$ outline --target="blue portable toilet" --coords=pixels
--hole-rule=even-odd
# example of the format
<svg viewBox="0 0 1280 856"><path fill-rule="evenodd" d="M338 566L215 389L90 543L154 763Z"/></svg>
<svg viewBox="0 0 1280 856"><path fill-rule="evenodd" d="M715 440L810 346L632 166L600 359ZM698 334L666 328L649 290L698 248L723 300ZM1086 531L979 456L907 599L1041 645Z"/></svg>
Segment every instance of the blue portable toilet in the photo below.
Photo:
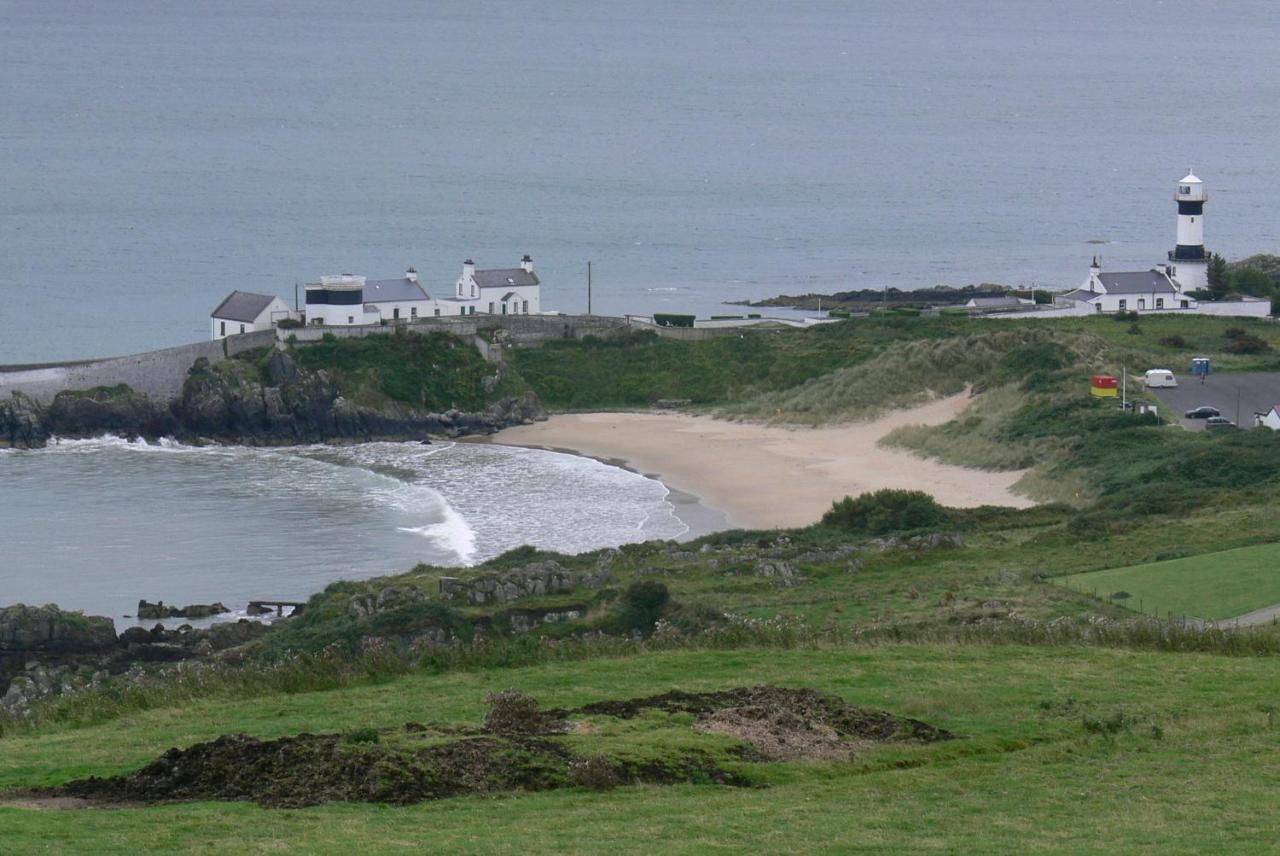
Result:
<svg viewBox="0 0 1280 856"><path fill-rule="evenodd" d="M1192 359L1191 364L1191 371L1193 375L1202 378L1208 376L1210 372L1210 359L1205 357L1197 357Z"/></svg>

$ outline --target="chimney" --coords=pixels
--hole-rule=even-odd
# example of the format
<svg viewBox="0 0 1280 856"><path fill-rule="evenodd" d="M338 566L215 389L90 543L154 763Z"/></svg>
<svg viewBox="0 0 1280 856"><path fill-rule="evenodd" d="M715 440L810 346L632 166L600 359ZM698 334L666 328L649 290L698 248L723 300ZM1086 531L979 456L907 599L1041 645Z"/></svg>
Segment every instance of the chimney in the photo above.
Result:
<svg viewBox="0 0 1280 856"><path fill-rule="evenodd" d="M409 267L405 274L405 279L413 283L418 283L418 275L415 267Z"/></svg>
<svg viewBox="0 0 1280 856"><path fill-rule="evenodd" d="M533 262L529 254L525 254L521 261L521 268L527 273L533 274Z"/></svg>
<svg viewBox="0 0 1280 856"><path fill-rule="evenodd" d="M475 262L469 258L463 262L463 272L462 274L464 278L470 278L474 277L475 269Z"/></svg>

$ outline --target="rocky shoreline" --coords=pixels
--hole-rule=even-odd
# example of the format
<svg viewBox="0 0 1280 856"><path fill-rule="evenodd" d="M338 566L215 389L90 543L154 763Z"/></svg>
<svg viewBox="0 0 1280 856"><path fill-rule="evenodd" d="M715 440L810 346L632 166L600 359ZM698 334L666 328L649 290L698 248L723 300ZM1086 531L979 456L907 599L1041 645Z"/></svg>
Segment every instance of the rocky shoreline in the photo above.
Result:
<svg viewBox="0 0 1280 856"><path fill-rule="evenodd" d="M59 609L56 605L32 606L17 604L0 609L0 714L19 715L33 703L43 698L91 688L102 684L110 677L150 663L174 662L217 655L256 639L268 630L269 625L244 619L199 629L184 625L176 629L132 627L117 635L112 619Z"/></svg>
<svg viewBox="0 0 1280 856"><path fill-rule="evenodd" d="M19 391L0 401L0 448L42 448L52 438L88 438L107 434L152 440L168 437L187 444L293 445L310 443L427 440L431 435L451 437L492 433L507 427L546 419L545 409L534 393L500 399L481 411L422 412L390 400L377 408L358 404L343 396L336 381L325 370L309 371L286 352L273 352L267 363L267 379L260 383L233 373L219 371L202 358L192 366L180 397L170 402L156 400L123 386L59 393L47 407ZM505 366L497 366L495 378L500 378Z"/></svg>

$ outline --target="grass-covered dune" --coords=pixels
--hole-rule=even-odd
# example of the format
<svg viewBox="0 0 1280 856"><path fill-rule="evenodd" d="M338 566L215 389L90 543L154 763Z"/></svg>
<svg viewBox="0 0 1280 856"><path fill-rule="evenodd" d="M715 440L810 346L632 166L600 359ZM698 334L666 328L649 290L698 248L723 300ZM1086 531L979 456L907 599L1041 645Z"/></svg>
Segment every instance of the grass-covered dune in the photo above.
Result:
<svg viewBox="0 0 1280 856"><path fill-rule="evenodd" d="M250 803L204 803L64 812L0 806L5 848L17 852L203 852L233 848L241 852L375 853L392 852L651 852L657 841L665 852L784 851L1167 853L1262 852L1274 844L1270 805L1280 777L1275 767L1258 761L1276 750L1274 663L1269 659L1178 656L1086 649L890 645L858 649L689 652L434 675L421 674L334 691L226 702L194 702L183 709L146 712L85 729L60 728L6 740L0 759L0 788L52 785L88 775L109 775L136 768L169 748L239 731L264 739L301 732L402 734L406 722L473 724L482 719L486 694L514 686L550 706L569 707L678 689L697 691L764 683L808 687L947 728L959 739L929 744L870 747L846 761L745 763L734 759L733 741L692 732L686 720L658 714L620 723L590 716L578 744L634 753L674 752L695 743L754 777L752 788L709 784L641 785L600 792L581 787L494 798L475 796L395 808L368 804L332 804L299 810L262 809Z"/></svg>

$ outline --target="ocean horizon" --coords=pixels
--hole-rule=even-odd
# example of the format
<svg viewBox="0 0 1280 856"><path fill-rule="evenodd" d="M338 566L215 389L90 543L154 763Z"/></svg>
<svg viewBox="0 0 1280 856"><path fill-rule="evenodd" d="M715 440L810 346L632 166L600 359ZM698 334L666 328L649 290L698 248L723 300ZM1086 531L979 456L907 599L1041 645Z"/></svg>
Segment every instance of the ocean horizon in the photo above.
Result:
<svg viewBox="0 0 1280 856"><path fill-rule="evenodd" d="M0 220L8 269L0 285L0 364L130 354L204 338L209 311L233 288L292 297L295 284L340 271L391 277L413 264L432 293L450 287L465 257L498 268L531 253L542 277L544 307L571 313L585 309L586 262L593 261L596 312L723 311L722 302L791 293L990 282L1063 288L1079 283L1095 253L1111 268L1148 267L1174 246L1173 183L1192 165L1208 184L1207 245L1230 258L1277 249L1280 232L1272 213L1280 185L1280 81L1269 66L1280 25L1268 3L1236 2L1206 13L1190 0L1065 4L1005 2L888 5L871 3L550 3L524 9L497 2L381 3L360 10L333 1L195 6L144 0L121 7L75 0L0 9L0 181L6 189Z"/></svg>

